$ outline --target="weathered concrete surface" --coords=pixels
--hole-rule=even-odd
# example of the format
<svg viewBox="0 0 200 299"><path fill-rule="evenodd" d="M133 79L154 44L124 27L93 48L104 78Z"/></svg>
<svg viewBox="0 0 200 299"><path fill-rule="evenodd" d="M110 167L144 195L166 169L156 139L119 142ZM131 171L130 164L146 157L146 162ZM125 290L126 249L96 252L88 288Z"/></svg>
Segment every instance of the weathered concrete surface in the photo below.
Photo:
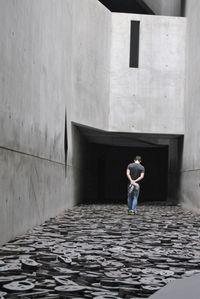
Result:
<svg viewBox="0 0 200 299"><path fill-rule="evenodd" d="M65 99L67 76L65 69L65 65L67 65L67 57L65 49L68 44L67 36L69 32L70 16L68 9L70 1L50 1L42 0L39 5L29 0L16 1L12 0L1 1L0 6L1 15L0 22L0 26L2 33L0 41L1 78L0 82L1 96L1 107L0 111L1 127L0 142L1 146L15 150L62 162L64 161L63 144Z"/></svg>
<svg viewBox="0 0 200 299"><path fill-rule="evenodd" d="M52 161L41 159L12 151L0 149L0 177L1 185L0 208L0 242L2 244L20 234L24 232L28 229L43 222L43 221L60 213L68 206L65 196L66 192L65 173L65 168L64 164L56 163Z"/></svg>
<svg viewBox="0 0 200 299"><path fill-rule="evenodd" d="M111 35L111 12L107 9L98 1L90 0L85 1L79 0L73 1L74 16L72 36L73 36L72 43L73 43L72 54L72 94L71 98L72 112L71 120L72 120L81 124L108 130L109 104L110 80L110 57Z"/></svg>
<svg viewBox="0 0 200 299"><path fill-rule="evenodd" d="M0 138L1 154L0 167L1 171L0 182L1 195L0 206L0 243L4 243L19 234L70 207L77 203L81 188L80 171L83 159L83 147L81 138L72 128L71 121L108 128L109 96L109 72L111 21L111 14L99 1L87 0L42 0L37 3L31 0L8 0L0 2L0 27L2 33L0 39L0 58L1 62L0 81L0 121L1 131ZM68 140L68 153L64 148L64 140L65 130ZM67 126L65 129L65 114L66 113Z"/></svg>
<svg viewBox="0 0 200 299"><path fill-rule="evenodd" d="M24 232L29 228L60 212L71 205L67 198L64 165L64 142L65 108L66 103L68 74L66 70L69 62L66 51L71 31L70 1L49 1L43 0L38 3L28 0L17 1L9 0L0 2L0 26L2 33L0 40L0 58L1 62L0 83L1 94L0 99L0 118L1 126L0 143L1 149L0 154L1 158L0 167L1 171L0 180L1 197L0 204L0 244L4 243L18 234ZM59 201L55 199L59 195Z"/></svg>
<svg viewBox="0 0 200 299"><path fill-rule="evenodd" d="M163 288L153 295L148 298L153 299L170 299L174 298L179 299L186 299L190 298L191 299L197 299L200 293L200 284L199 286L200 275L196 274L191 277L188 277L180 280L174 281L173 281Z"/></svg>
<svg viewBox="0 0 200 299"><path fill-rule="evenodd" d="M101 129L108 130L109 114L110 68L110 55L111 33L111 12L106 9L99 1L87 0L88 1L77 0L72 2L73 6L72 46L71 59L71 92L67 107L68 111L68 141L69 145L68 156L68 161L72 166L71 170L72 176L67 179L69 197L75 205L77 203L82 192L83 176L87 175L94 176L88 168L85 153L87 149L84 142L83 138L79 132L72 124L72 122Z"/></svg>
<svg viewBox="0 0 200 299"><path fill-rule="evenodd" d="M186 1L185 10L185 15L187 18L186 50L186 80L185 103L185 131L183 151L182 164L181 189L180 192L181 198L189 209L190 208L200 211L200 156L200 117L199 119L200 111L199 99L200 91L200 87L199 83L200 77L200 70L199 66L200 60L200 43L199 30L200 22L199 17L200 9L200 5L199 1L191 0L193 1Z"/></svg>
<svg viewBox="0 0 200 299"><path fill-rule="evenodd" d="M155 14L169 16L181 16L181 0L145 0L144 2L153 10Z"/></svg>
<svg viewBox="0 0 200 299"><path fill-rule="evenodd" d="M125 14L114 13L112 16L112 25L111 72L110 95L110 107L109 128L115 131L142 132L151 133L159 133L184 134L184 95L185 61L185 30L186 22L184 18L179 18ZM130 46L130 28L131 20L140 21L140 35L139 64L138 68L129 68Z"/></svg>

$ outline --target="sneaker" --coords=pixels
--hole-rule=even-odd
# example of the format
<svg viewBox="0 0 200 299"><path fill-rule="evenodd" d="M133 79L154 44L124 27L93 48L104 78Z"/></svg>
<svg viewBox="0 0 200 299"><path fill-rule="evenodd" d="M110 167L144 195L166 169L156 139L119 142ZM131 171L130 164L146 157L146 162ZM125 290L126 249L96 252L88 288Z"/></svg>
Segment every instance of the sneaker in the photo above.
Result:
<svg viewBox="0 0 200 299"><path fill-rule="evenodd" d="M128 213L128 215L134 215L134 211L133 210L129 210Z"/></svg>

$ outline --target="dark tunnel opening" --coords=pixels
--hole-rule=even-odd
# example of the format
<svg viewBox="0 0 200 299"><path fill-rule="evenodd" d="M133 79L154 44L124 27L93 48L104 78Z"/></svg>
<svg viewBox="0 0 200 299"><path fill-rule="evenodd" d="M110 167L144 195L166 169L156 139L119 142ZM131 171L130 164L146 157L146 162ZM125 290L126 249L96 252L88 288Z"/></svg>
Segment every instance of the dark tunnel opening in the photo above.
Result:
<svg viewBox="0 0 200 299"><path fill-rule="evenodd" d="M99 2L100 2L112 12L128 13L141 14L148 14L153 15L155 14L151 8L142 0L125 0L127 1L121 0L99 0Z"/></svg>
<svg viewBox="0 0 200 299"><path fill-rule="evenodd" d="M111 146L105 145L99 145L90 143L88 144L89 164L87 165L89 172L84 177L83 187L84 185L83 195L81 199L81 203L96 203L94 204L106 203L126 204L127 200L127 188L128 180L126 176L126 171L127 165L133 161L135 156L138 154L142 156L142 163L145 167L145 178L141 183L140 202L164 202L167 200L168 172L168 147L156 148L128 147Z"/></svg>
<svg viewBox="0 0 200 299"><path fill-rule="evenodd" d="M147 135L130 133L108 132L82 126L73 125L74 129L75 139L74 147L77 156L74 161L79 161L77 167L79 180L79 197L77 201L80 204L126 204L127 200L127 188L128 180L126 176L126 169L129 163L133 162L135 156L138 155L142 156L142 163L145 168L145 177L141 184L141 188L139 200L140 203L146 203L157 202L164 203L172 196L176 193L176 183L174 178L177 176L175 168L169 168L178 163L174 159L176 156L176 151L172 152L170 148L171 143L174 145L178 139L169 140L169 135L163 139L163 136Z"/></svg>

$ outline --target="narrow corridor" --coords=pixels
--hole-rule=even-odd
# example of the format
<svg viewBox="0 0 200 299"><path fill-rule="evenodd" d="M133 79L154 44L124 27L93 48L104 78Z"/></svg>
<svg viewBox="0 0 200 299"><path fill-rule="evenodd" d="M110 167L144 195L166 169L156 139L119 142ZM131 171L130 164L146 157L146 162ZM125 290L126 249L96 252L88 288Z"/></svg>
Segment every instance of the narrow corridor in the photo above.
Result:
<svg viewBox="0 0 200 299"><path fill-rule="evenodd" d="M171 281L200 272L200 220L199 216L183 210L179 207L169 206L140 206L137 215L129 216L125 205L86 205L80 206L46 222L41 226L35 228L26 234L5 245L0 248L0 298L93 298L97 299L132 298L148 298L155 292Z"/></svg>

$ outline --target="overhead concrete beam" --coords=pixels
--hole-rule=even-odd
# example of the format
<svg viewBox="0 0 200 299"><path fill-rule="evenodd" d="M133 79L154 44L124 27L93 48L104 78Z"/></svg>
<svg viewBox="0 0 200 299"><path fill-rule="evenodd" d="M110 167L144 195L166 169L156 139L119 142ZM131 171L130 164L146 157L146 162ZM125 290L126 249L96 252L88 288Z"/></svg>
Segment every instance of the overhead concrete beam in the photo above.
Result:
<svg viewBox="0 0 200 299"><path fill-rule="evenodd" d="M144 0L144 1L157 15L172 16L181 16L181 0Z"/></svg>

